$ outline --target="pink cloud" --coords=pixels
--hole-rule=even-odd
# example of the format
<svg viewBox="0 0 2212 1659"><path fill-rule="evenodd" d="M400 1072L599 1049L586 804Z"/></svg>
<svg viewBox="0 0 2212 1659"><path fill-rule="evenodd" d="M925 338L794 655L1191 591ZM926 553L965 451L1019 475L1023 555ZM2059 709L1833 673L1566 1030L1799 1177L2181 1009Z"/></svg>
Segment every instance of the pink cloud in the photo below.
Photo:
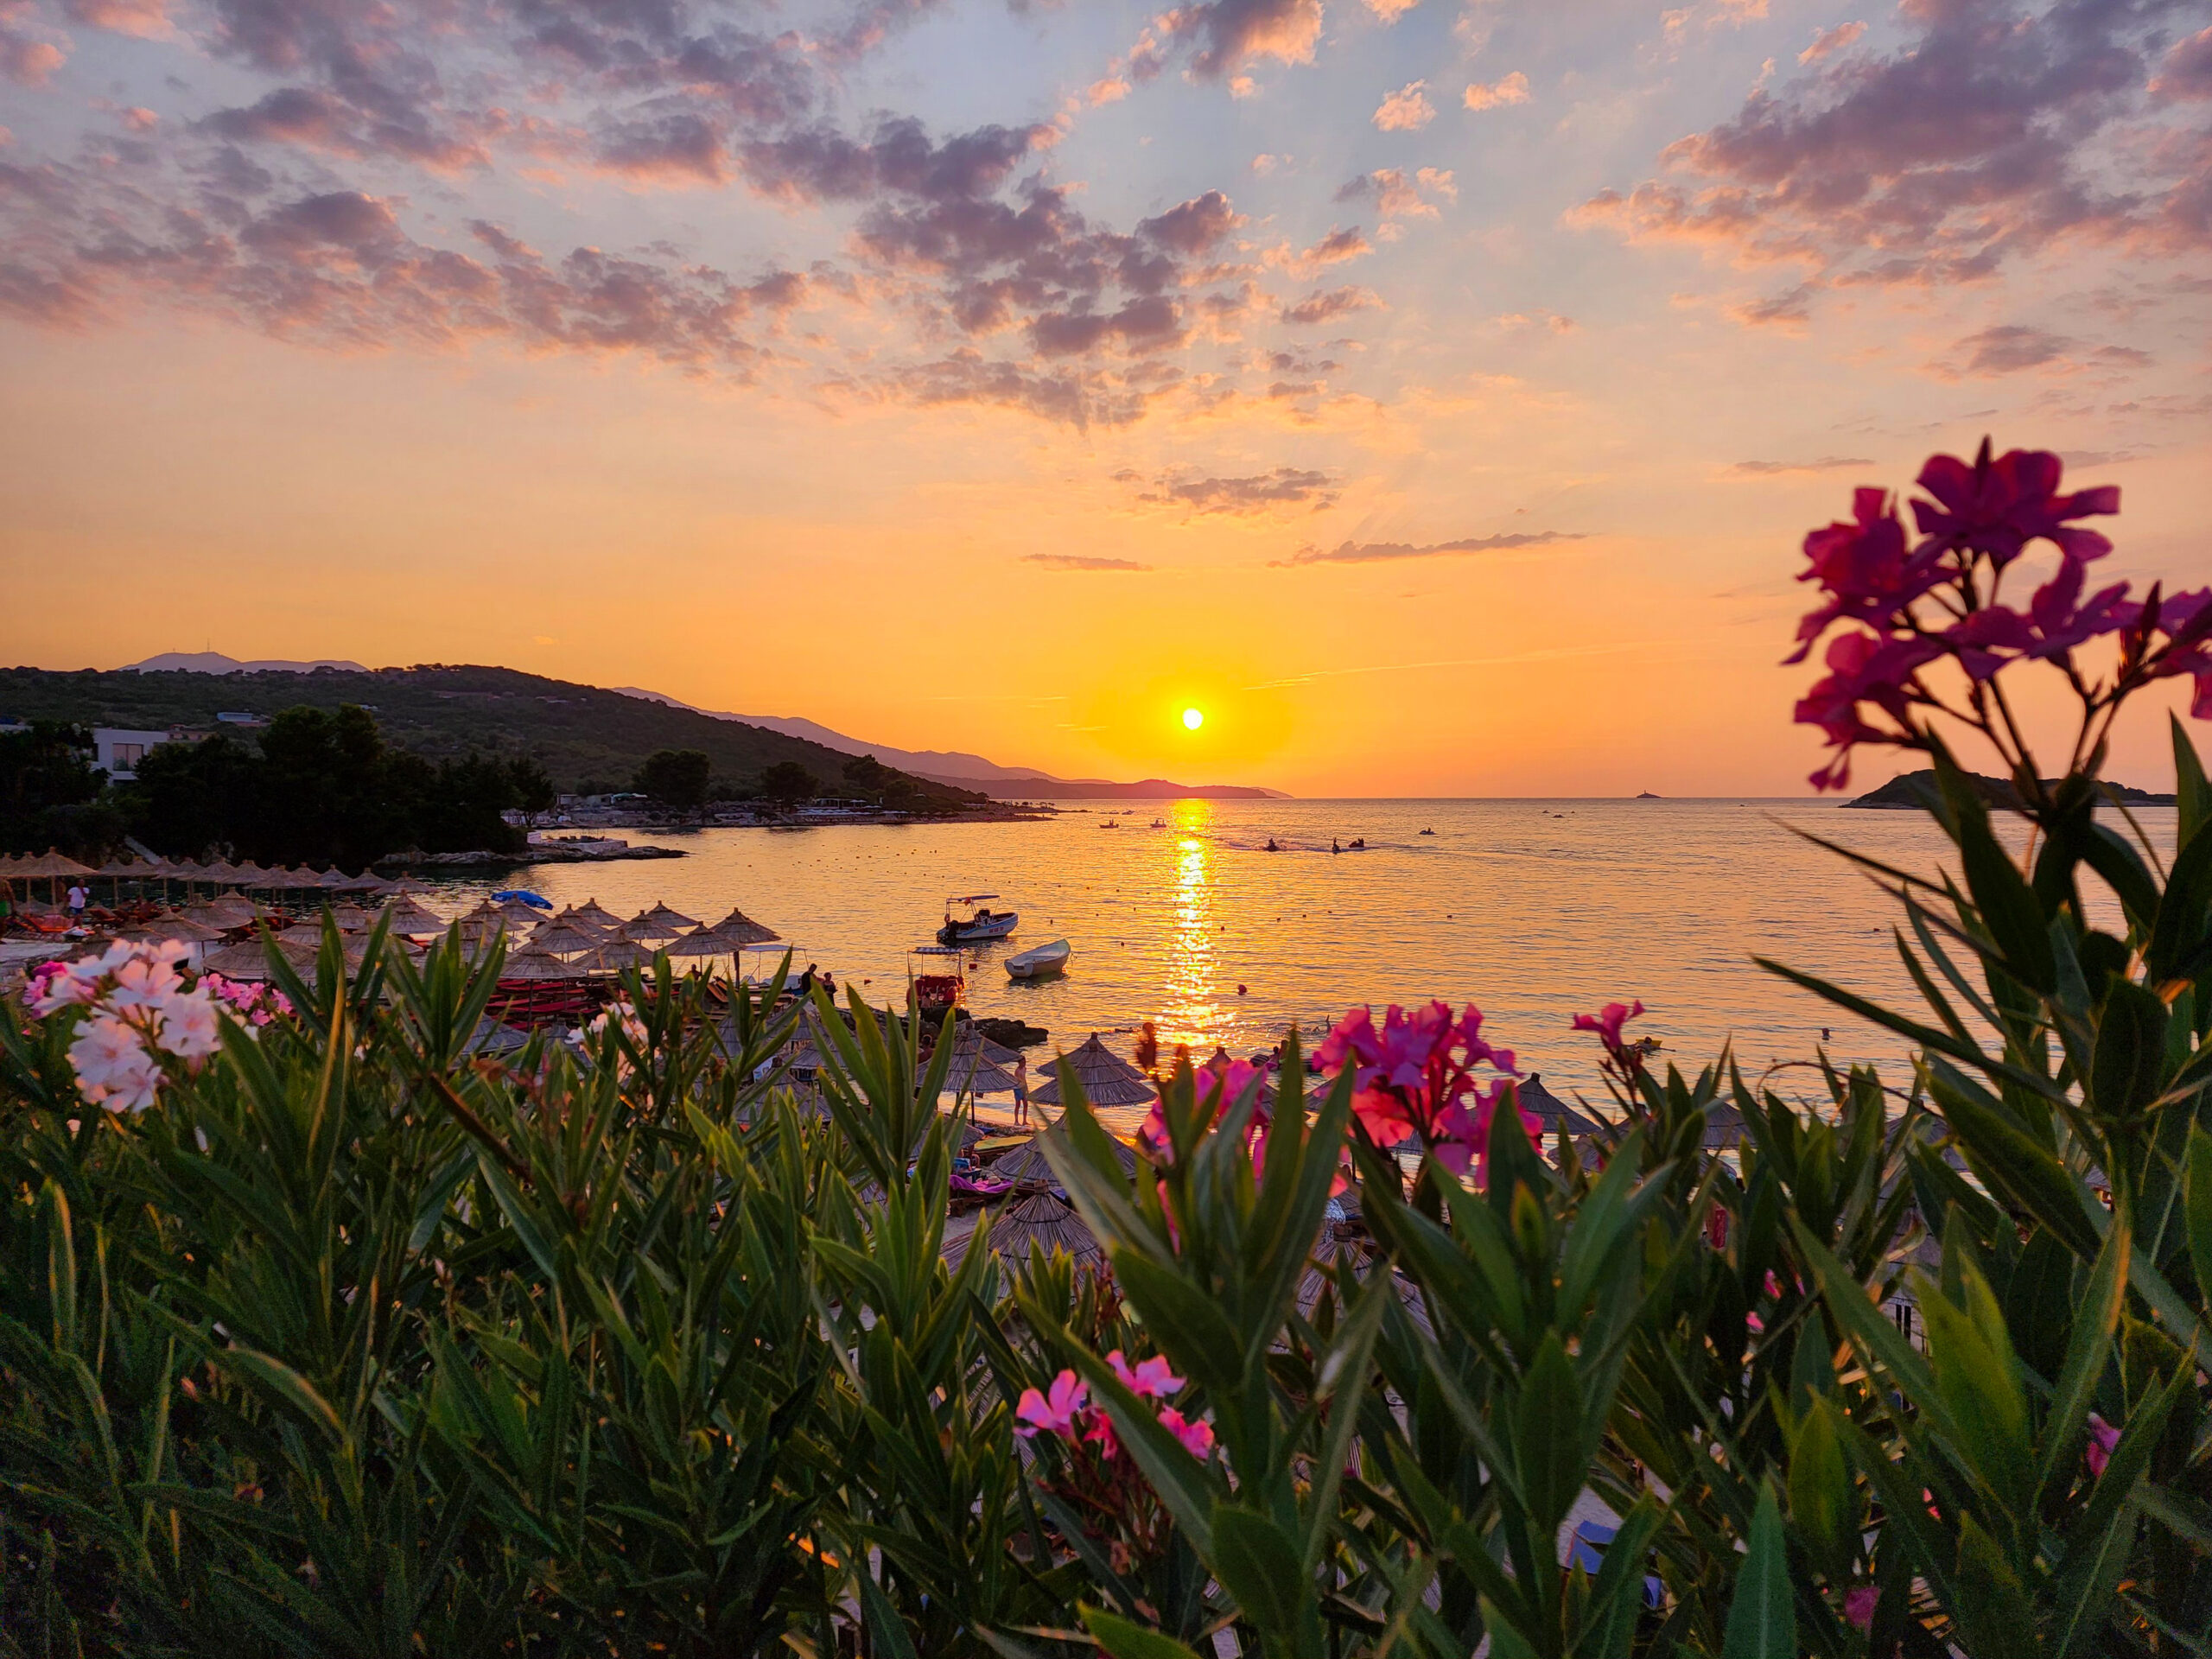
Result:
<svg viewBox="0 0 2212 1659"><path fill-rule="evenodd" d="M1425 81L1417 79L1386 96L1371 118L1376 129L1386 131L1413 131L1425 127L1433 120L1437 111L1424 92Z"/></svg>
<svg viewBox="0 0 2212 1659"><path fill-rule="evenodd" d="M1809 65L1848 48L1865 35L1867 26L1863 21L1853 21L1819 32L1811 44L1797 55L1799 65Z"/></svg>
<svg viewBox="0 0 2212 1659"><path fill-rule="evenodd" d="M1491 84L1474 83L1468 86L1463 96L1464 107L1478 111L1527 103L1530 99L1529 84L1525 73L1516 71Z"/></svg>

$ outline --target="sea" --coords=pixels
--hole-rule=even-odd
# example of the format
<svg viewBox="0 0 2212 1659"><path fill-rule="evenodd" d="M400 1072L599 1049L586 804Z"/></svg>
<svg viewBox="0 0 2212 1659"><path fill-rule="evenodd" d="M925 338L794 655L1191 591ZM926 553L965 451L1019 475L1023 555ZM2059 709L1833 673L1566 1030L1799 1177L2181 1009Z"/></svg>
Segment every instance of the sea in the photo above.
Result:
<svg viewBox="0 0 2212 1659"><path fill-rule="evenodd" d="M966 952L969 1008L1046 1028L1046 1053L1098 1033L1125 1056L1140 1022L1153 1022L1162 1046L1246 1055L1270 1048L1294 1025L1310 1044L1350 1007L1440 1000L1483 1010L1485 1033L1564 1096L1600 1100L1595 1039L1573 1031L1573 1015L1640 1000L1647 1012L1627 1029L1660 1040L1660 1057L1692 1072L1730 1051L1745 1071L1802 1099L1820 1091L1811 1059L1875 1063L1897 1084L1906 1082L1906 1045L1760 969L1754 957L1772 958L1897 1006L1914 1000L1892 939L1894 902L1815 836L1930 877L1956 861L1935 823L1918 811L1852 810L1806 799L1572 799L1177 801L1067 809L1044 821L626 832L627 838L683 849L682 860L543 865L448 886L447 903L466 907L494 886L531 887L560 906L592 899L624 916L663 902L704 923L738 907L789 941L795 969L816 964L878 1001L902 1001L914 946L931 942L949 896L990 893L1021 918L1012 939ZM1013 982L1000 965L1005 955L1062 937L1073 947L1065 974L1041 983ZM2135 812L2164 856L2175 836L2173 808Z"/></svg>

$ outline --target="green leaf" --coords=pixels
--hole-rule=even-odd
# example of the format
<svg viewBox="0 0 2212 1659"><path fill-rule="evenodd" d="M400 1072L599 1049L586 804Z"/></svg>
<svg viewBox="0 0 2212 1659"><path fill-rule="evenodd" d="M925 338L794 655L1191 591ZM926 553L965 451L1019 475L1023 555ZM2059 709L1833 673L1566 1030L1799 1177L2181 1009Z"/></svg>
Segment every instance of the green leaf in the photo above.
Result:
<svg viewBox="0 0 2212 1659"><path fill-rule="evenodd" d="M2212 818L2212 788L2189 734L2178 716L2169 715L2176 773L2177 817L2177 847L2188 847Z"/></svg>
<svg viewBox="0 0 2212 1659"><path fill-rule="evenodd" d="M1514 1418L1514 1451L1520 1471L1521 1495L1538 1531L1548 1536L1557 1529L1587 1478L1595 1439L1584 1422L1584 1401L1576 1372L1556 1329L1546 1334L1521 1382Z"/></svg>
<svg viewBox="0 0 2212 1659"><path fill-rule="evenodd" d="M2032 1655L2039 1651L2033 1605L2018 1574L1991 1536L1968 1514L1961 1520L1957 1566L1954 1583L1962 1650L1974 1655Z"/></svg>
<svg viewBox="0 0 2212 1659"><path fill-rule="evenodd" d="M1957 844L1968 890L1983 924L2014 977L2037 992L2049 993L2056 988L2056 966L2048 936L2048 919L2030 886L1990 829L1988 811L1974 788L1948 756L1939 751L1933 756L1938 780L1953 818L1953 838Z"/></svg>
<svg viewBox="0 0 2212 1659"><path fill-rule="evenodd" d="M1128 1297L1166 1354L1184 1373L1215 1395L1232 1395L1243 1388L1244 1344L1213 1299L1170 1269L1125 1245L1112 1251L1113 1268Z"/></svg>
<svg viewBox="0 0 2212 1659"><path fill-rule="evenodd" d="M1791 1517L1799 1529L1827 1560L1840 1567L1847 1561L1854 1538L1853 1487L1831 1414L1833 1409L1824 1395L1815 1394L1800 1422L1791 1447L1788 1474Z"/></svg>
<svg viewBox="0 0 2212 1659"><path fill-rule="evenodd" d="M2135 1117L2158 1093L2164 1058L2168 1015L2164 1004L2152 991L2120 977L2109 979L2097 1021L2086 1104L2099 1115L2119 1121ZM2212 855L2212 842L2206 842L2207 854Z"/></svg>
<svg viewBox="0 0 2212 1659"><path fill-rule="evenodd" d="M250 1348L234 1346L217 1352L216 1360L268 1395L272 1396L335 1439L342 1439L345 1432L334 1409L304 1376L273 1357Z"/></svg>
<svg viewBox="0 0 2212 1659"><path fill-rule="evenodd" d="M1748 1548L1736 1576L1724 1633L1723 1659L1796 1659L1798 1653L1794 1608L1782 1521L1772 1483L1763 1481L1748 1537Z"/></svg>
<svg viewBox="0 0 2212 1659"><path fill-rule="evenodd" d="M1647 1553L1664 1519L1665 1510L1648 1494L1639 1498L1620 1522L1613 1540L1604 1547L1602 1565L1592 1584L1584 1614L1582 1633L1573 1649L1581 1659L1628 1659L1644 1603Z"/></svg>
<svg viewBox="0 0 2212 1659"><path fill-rule="evenodd" d="M1115 1659L1200 1659L1192 1649L1160 1631L1133 1624L1101 1609L1079 1605L1077 1611L1084 1624L1098 1645Z"/></svg>
<svg viewBox="0 0 2212 1659"><path fill-rule="evenodd" d="M2212 1300L2212 1137L2200 1123L2190 1128L2186 1154L2186 1217L2190 1259L2196 1280L2199 1305Z"/></svg>
<svg viewBox="0 0 2212 1659"><path fill-rule="evenodd" d="M1218 1580L1249 1618L1265 1633L1286 1637L1296 1630L1306 1616L1313 1589L1300 1569L1300 1553L1294 1540L1272 1518L1240 1505L1217 1503L1212 1512L1213 1548L1210 1562Z"/></svg>
<svg viewBox="0 0 2212 1659"><path fill-rule="evenodd" d="M859 1569L856 1574L868 1630L875 1651L886 1659L918 1659L907 1630L869 1571L865 1559L856 1563Z"/></svg>
<svg viewBox="0 0 2212 1659"><path fill-rule="evenodd" d="M2017 1125L2001 1103L1941 1060L1929 1056L1927 1062L1931 1090L1976 1173L2012 1204L2043 1224L2085 1260L2094 1258L2102 1243L2098 1230L2088 1216L2078 1187L2055 1155Z"/></svg>
<svg viewBox="0 0 2212 1659"><path fill-rule="evenodd" d="M2056 1484L2070 1484L2082 1431L2097 1387L2106 1370L2125 1294L2132 1245L2128 1229L2112 1227L2074 1314L2066 1355L2044 1425L2044 1445L2037 1485L2048 1495Z"/></svg>

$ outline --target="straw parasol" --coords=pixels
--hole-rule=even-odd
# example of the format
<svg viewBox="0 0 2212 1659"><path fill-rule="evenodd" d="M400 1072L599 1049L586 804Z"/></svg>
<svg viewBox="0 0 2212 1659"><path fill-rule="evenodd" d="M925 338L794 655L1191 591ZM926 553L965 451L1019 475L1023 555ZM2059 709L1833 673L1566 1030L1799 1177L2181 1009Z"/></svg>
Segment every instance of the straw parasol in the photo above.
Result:
<svg viewBox="0 0 2212 1659"><path fill-rule="evenodd" d="M624 927L626 931L639 922L650 921L655 925L678 932L698 928L701 925L697 920L677 911L664 902L658 902L649 911L644 912Z"/></svg>
<svg viewBox="0 0 2212 1659"><path fill-rule="evenodd" d="M640 944L661 944L682 937L686 930L663 918L657 912L667 907L660 906L655 911L644 912L623 924L616 931L620 938Z"/></svg>
<svg viewBox="0 0 2212 1659"><path fill-rule="evenodd" d="M543 924L532 936L530 947L533 951L563 957L578 956L597 950L605 941L603 936L594 931L588 931L562 917Z"/></svg>
<svg viewBox="0 0 2212 1659"><path fill-rule="evenodd" d="M319 949L323 938L323 929L320 921L302 921L286 928L275 936L281 944L298 944L306 946L313 950Z"/></svg>
<svg viewBox="0 0 2212 1659"><path fill-rule="evenodd" d="M779 942L782 938L776 931L747 917L741 909L734 908L728 916L713 925L713 931L723 937L735 940L745 946Z"/></svg>
<svg viewBox="0 0 2212 1659"><path fill-rule="evenodd" d="M347 902L334 906L328 912L342 931L355 931L365 930L371 924L372 918L369 912L357 904Z"/></svg>
<svg viewBox="0 0 2212 1659"><path fill-rule="evenodd" d="M622 919L600 906L594 899L588 899L583 906L572 907L563 914L608 931L619 929Z"/></svg>
<svg viewBox="0 0 2212 1659"><path fill-rule="evenodd" d="M48 881L50 900L56 882L62 878L93 877L98 872L59 853L58 849L50 847L46 854L17 861L6 873L10 879L33 880L43 878Z"/></svg>
<svg viewBox="0 0 2212 1659"><path fill-rule="evenodd" d="M1017 1262L1027 1259L1033 1245L1045 1250L1064 1249L1079 1264L1102 1262L1105 1254L1093 1234L1065 1198L1056 1192L1040 1192L1017 1198L1002 1207L991 1218L988 1243L995 1255Z"/></svg>
<svg viewBox="0 0 2212 1659"><path fill-rule="evenodd" d="M203 970L219 973L226 978L239 980L257 980L268 977L269 969L266 953L261 942L257 941L232 945L208 955L200 964ZM280 943L276 948L283 957L296 969L314 965L315 950L305 946Z"/></svg>
<svg viewBox="0 0 2212 1659"><path fill-rule="evenodd" d="M1006 1153L986 1166L990 1179L1020 1183L1045 1183L1057 1188L1061 1185L1046 1156L1043 1142L1048 1135L1065 1134L1057 1124L1021 1146ZM1132 1147L1116 1140L1112 1144L1124 1175L1135 1175L1139 1158Z"/></svg>
<svg viewBox="0 0 2212 1659"><path fill-rule="evenodd" d="M1017 1052L989 1040L970 1026L963 1028L954 1039L947 1079L949 1086L962 1094L1011 1092L1017 1083L1011 1068L1020 1061Z"/></svg>
<svg viewBox="0 0 2212 1659"><path fill-rule="evenodd" d="M524 949L507 957L500 968L500 981L548 981L571 980L583 977L586 970L581 964L567 963L550 954L532 949Z"/></svg>
<svg viewBox="0 0 2212 1659"><path fill-rule="evenodd" d="M123 930L119 937L136 941L175 941L205 944L222 939L225 930L199 922L171 911L143 925Z"/></svg>
<svg viewBox="0 0 2212 1659"><path fill-rule="evenodd" d="M1554 1095L1541 1084L1540 1073L1532 1072L1516 1084L1516 1093L1522 1110L1542 1119L1542 1135L1554 1135L1563 1128L1569 1135L1580 1136L1599 1133L1601 1127L1596 1121L1577 1110Z"/></svg>
<svg viewBox="0 0 2212 1659"><path fill-rule="evenodd" d="M744 945L746 942L727 937L715 928L701 928L692 932L683 934L664 947L665 953L672 957L717 957L734 956Z"/></svg>
<svg viewBox="0 0 2212 1659"><path fill-rule="evenodd" d="M402 936L420 936L443 932L448 925L444 920L410 897L402 895L387 903L381 912L391 933Z"/></svg>
<svg viewBox="0 0 2212 1659"><path fill-rule="evenodd" d="M547 919L548 914L517 899L497 903L497 912L513 935L518 936Z"/></svg>
<svg viewBox="0 0 2212 1659"><path fill-rule="evenodd" d="M1110 1052L1095 1032L1074 1052L1064 1054L1046 1067L1047 1077L1033 1093L1033 1099L1040 1104L1061 1105L1061 1079L1064 1068L1071 1070L1091 1105L1121 1106L1148 1104L1158 1094L1153 1083L1136 1067Z"/></svg>
<svg viewBox="0 0 2212 1659"><path fill-rule="evenodd" d="M583 965L594 971L616 972L627 968L651 966L656 954L634 941L618 938L602 944L584 959Z"/></svg>
<svg viewBox="0 0 2212 1659"><path fill-rule="evenodd" d="M249 925L257 913L251 902L235 894L225 894L187 907L183 913L189 918L205 925L226 930Z"/></svg>

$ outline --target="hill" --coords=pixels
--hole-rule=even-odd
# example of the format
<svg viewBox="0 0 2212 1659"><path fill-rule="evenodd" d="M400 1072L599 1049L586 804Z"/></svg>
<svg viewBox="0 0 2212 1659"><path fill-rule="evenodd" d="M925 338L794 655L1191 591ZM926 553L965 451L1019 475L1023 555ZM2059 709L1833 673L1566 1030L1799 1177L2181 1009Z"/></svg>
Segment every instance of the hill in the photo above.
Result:
<svg viewBox="0 0 2212 1659"><path fill-rule="evenodd" d="M872 754L886 764L958 789L982 792L1000 800L1211 798L1217 799L1287 798L1282 791L1255 786L1185 785L1156 779L1127 784L1096 779L1064 779L1030 767L1006 766L967 752L909 751L855 739L803 717L738 715L698 709L663 694L635 687L616 688L626 695L800 737L849 755Z"/></svg>
<svg viewBox="0 0 2212 1659"><path fill-rule="evenodd" d="M1936 796L1934 770L1923 769L1899 775L1875 790L1844 804L1847 807L1882 810L1918 810ZM2018 791L2010 780L1979 774L1967 774L1977 792L1991 805L2016 809L2019 804ZM2158 794L2107 780L2103 786L2108 798L2126 805L2173 805L2176 800L2174 794ZM2057 780L2044 780L2054 787Z"/></svg>
<svg viewBox="0 0 2212 1659"><path fill-rule="evenodd" d="M467 754L535 757L565 792L586 785L624 789L646 756L659 749L694 749L708 754L716 786L748 791L765 768L785 761L798 763L835 793L848 755L808 740L609 690L496 667L430 664L402 669L200 671L175 669L64 671L0 668L0 716L133 728L214 728L219 713L241 712L267 716L299 704L328 709L349 703L369 708L390 742L434 760ZM952 808L984 799L979 792L913 777L914 789L922 804Z"/></svg>

